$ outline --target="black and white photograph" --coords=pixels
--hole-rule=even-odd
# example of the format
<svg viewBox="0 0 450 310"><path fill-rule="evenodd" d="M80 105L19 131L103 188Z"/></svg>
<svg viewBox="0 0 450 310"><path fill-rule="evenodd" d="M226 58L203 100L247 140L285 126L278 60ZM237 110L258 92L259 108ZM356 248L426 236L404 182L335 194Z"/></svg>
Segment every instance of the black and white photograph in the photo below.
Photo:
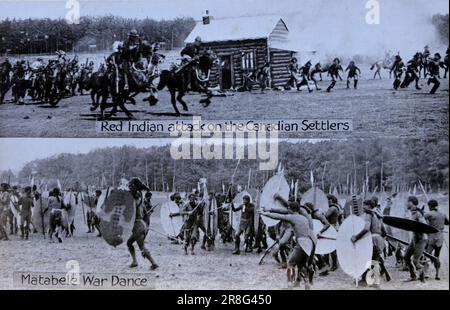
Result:
<svg viewBox="0 0 450 310"><path fill-rule="evenodd" d="M259 171L258 160L239 159L223 160L173 160L171 141L150 139L129 140L117 139L86 139L79 141L60 139L7 139L0 143L2 149L12 149L7 154L1 153L2 207L8 210L4 215L1 246L0 285L1 289L66 288L105 289L252 290L314 289L319 290L336 289L447 290L449 285L448 232L448 141L402 140L284 140L279 142L279 165L275 170ZM71 280L53 283L53 278ZM40 149L33 155L27 148Z"/></svg>
<svg viewBox="0 0 450 310"><path fill-rule="evenodd" d="M407 1L348 0L336 2L327 0L298 0L230 1L171 1L69 0L1 1L0 15L1 116L0 137L130 137L129 132L105 132L97 130L96 123L100 121L137 121L191 120L194 115L206 120L277 120L281 119L322 120L352 119L351 131L337 131L326 128L312 132L305 130L286 133L291 139L301 135L305 138L358 138L391 137L420 138L426 133L435 136L448 136L448 3L442 0L427 1L423 0ZM133 133L132 137L168 137L164 132L149 130Z"/></svg>
<svg viewBox="0 0 450 310"><path fill-rule="evenodd" d="M107 290L152 291L176 292L165 300L172 305L271 305L277 291L298 296L299 291L341 291L372 293L383 291L449 291L449 63L449 2L442 0L168 0L0 0L0 291L102 291ZM212 292L229 292L220 299L211 297ZM205 292L195 300L194 291Z"/></svg>

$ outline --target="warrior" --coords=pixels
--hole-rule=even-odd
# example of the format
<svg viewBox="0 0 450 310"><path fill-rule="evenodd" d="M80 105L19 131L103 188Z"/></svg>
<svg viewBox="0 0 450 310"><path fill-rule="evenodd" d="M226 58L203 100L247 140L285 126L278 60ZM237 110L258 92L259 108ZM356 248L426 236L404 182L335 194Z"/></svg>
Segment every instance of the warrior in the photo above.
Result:
<svg viewBox="0 0 450 310"><path fill-rule="evenodd" d="M0 104L3 104L6 93L9 89L10 85L10 73L12 69L12 65L7 57L1 64L0 62Z"/></svg>
<svg viewBox="0 0 450 310"><path fill-rule="evenodd" d="M351 237L352 243L355 243L362 238L368 233L371 233L373 245L372 260L378 262L379 264L381 274L384 274L388 282L392 279L385 267L384 262L382 255L384 251L385 245L385 241L384 236L386 236L386 232L382 220L382 215L375 211L376 207L377 207L373 200L366 200L363 204L363 208L364 212L363 217L365 224L364 228L358 233ZM363 279L365 279L365 275L363 275Z"/></svg>
<svg viewBox="0 0 450 310"><path fill-rule="evenodd" d="M280 222L280 232L278 240L278 245L274 248L273 252L273 256L276 261L281 264L281 269L287 269L287 259L286 254L288 250L288 246L291 242L294 235L294 231L290 223L286 222ZM280 202L286 209L283 214L295 214L300 212L300 204L295 201L295 196L290 194L289 201L286 202L280 195L277 194L273 196L275 200ZM274 209L268 209L267 212L274 212ZM279 261L279 257L281 258L281 262Z"/></svg>
<svg viewBox="0 0 450 310"><path fill-rule="evenodd" d="M102 193L100 190L96 190L93 198L93 202L91 205L91 197L88 197L88 205L87 218L88 232L86 233L91 233L95 232L95 228L98 232L98 237L101 237L100 224L100 218L97 216L96 211L96 207L99 199Z"/></svg>
<svg viewBox="0 0 450 310"><path fill-rule="evenodd" d="M184 80L185 92L186 94L188 91L190 86L192 90L196 90L196 81L192 77L192 66L190 65L196 57L200 55L202 48L202 41L201 37L196 37L194 43L188 43L183 49L180 53L182 58L181 66L184 67L184 71L183 76Z"/></svg>
<svg viewBox="0 0 450 310"><path fill-rule="evenodd" d="M440 65L441 55L438 53L436 53L433 59L429 61L427 66L428 68L429 79L428 80L428 85L433 84L433 88L431 89L430 94L435 94L437 90L438 90L440 86L439 75Z"/></svg>
<svg viewBox="0 0 450 310"><path fill-rule="evenodd" d="M250 198L247 194L243 198L243 204L237 207L232 205L233 212L241 211L241 217L238 230L234 235L235 241L235 248L232 254L235 255L240 255L240 237L244 232L244 236L246 245L246 252L252 252L251 238L253 231L253 222L254 218L255 206L250 202Z"/></svg>
<svg viewBox="0 0 450 310"><path fill-rule="evenodd" d="M139 52L142 42L137 30L133 29L128 33L128 38L125 42L123 46L122 55L122 67L124 72L125 88L126 91L129 90L128 75L130 72L130 68L131 64L139 60Z"/></svg>
<svg viewBox="0 0 450 310"><path fill-rule="evenodd" d="M309 60L306 64L299 69L300 74L302 78L302 80L301 82L297 84L297 90L301 92L300 88L301 86L306 85L308 89L309 92L311 93L313 90L310 88L309 83L310 69L311 71L312 64Z"/></svg>
<svg viewBox="0 0 450 310"><path fill-rule="evenodd" d="M375 72L373 77L374 81L377 77L378 76L380 80L382 79L381 75L382 63L381 61L377 61L371 66L370 70L375 70Z"/></svg>
<svg viewBox="0 0 450 310"><path fill-rule="evenodd" d="M424 47L424 51L422 54L422 64L424 72L424 77L427 77L428 73L428 68L429 58L431 55L430 49L428 45Z"/></svg>
<svg viewBox="0 0 450 310"><path fill-rule="evenodd" d="M130 268L134 268L138 266L136 256L135 249L133 245L136 242L144 258L149 260L151 264L150 270L154 270L159 267L151 255L149 251L145 246L145 239L148 233L148 227L150 214L146 209L145 202L143 205L142 196L142 190L150 191L139 179L134 179L130 181L128 186L131 194L133 196L136 209L136 215L131 237L127 241L127 246L129 251L132 258L132 263L130 264ZM151 201L146 203L151 205ZM151 194L150 197L151 200Z"/></svg>
<svg viewBox="0 0 450 310"><path fill-rule="evenodd" d="M432 234L428 234L428 243L426 249L427 253L431 254L437 258L433 262L436 270L435 277L436 280L440 280L439 272L441 264L439 258L442 246L445 241L443 231L446 225L449 226L449 220L446 215L439 211L439 206L437 200L431 200L428 202L429 212L425 214L425 219L429 225L437 229L439 232Z"/></svg>
<svg viewBox="0 0 450 310"><path fill-rule="evenodd" d="M311 71L310 73L310 77L311 79L314 83L317 91L318 91L322 90L318 87L318 82L315 76L317 75L315 74L319 74L320 80L321 82L322 80L322 74L323 70L321 64L319 63L317 63Z"/></svg>
<svg viewBox="0 0 450 310"><path fill-rule="evenodd" d="M25 79L25 77L27 69L26 61L24 60L20 60L22 61L17 61L13 68L13 74L11 82L12 86L13 102L18 104L19 105L23 105L24 103L25 90L25 86L23 82Z"/></svg>
<svg viewBox="0 0 450 310"><path fill-rule="evenodd" d="M262 68L258 70L257 79L259 80L261 91L261 93L264 93L265 89L271 87L271 66L269 62L266 62Z"/></svg>
<svg viewBox="0 0 450 310"><path fill-rule="evenodd" d="M315 250L315 246L317 242L316 236L310 226L309 220L305 216L298 213L287 214L280 214L278 210L272 210L268 212L263 208L264 215L270 218L289 223L293 229L295 238L297 242L288 260L287 277L288 281L292 283L295 279L295 286L299 286L302 279L304 279L307 289L312 283L314 274L313 265L313 259ZM297 274L295 274L295 266L297 266ZM281 210L281 213L285 212L285 210Z"/></svg>
<svg viewBox="0 0 450 310"><path fill-rule="evenodd" d="M406 68L406 74L403 82L400 87L403 88L407 88L414 80L415 82L415 86L417 90L421 90L421 87L419 86L420 76L420 54L416 53L413 58L409 61L408 62Z"/></svg>
<svg viewBox="0 0 450 310"><path fill-rule="evenodd" d="M441 68L442 66L444 69L444 79L448 78L447 77L448 72L449 68L449 48L447 48L445 58L444 56L444 60L441 64Z"/></svg>
<svg viewBox="0 0 450 310"><path fill-rule="evenodd" d="M420 281L425 282L425 276L424 267L421 261L421 258L424 252L428 242L428 238L426 234L414 232L411 241L408 246L405 254L404 259L408 267L410 274L410 281L417 281L417 276L416 272L418 272ZM413 196L408 198L407 205L408 210L411 214L411 220L419 222L426 223L423 212L419 207L419 202L417 198Z"/></svg>
<svg viewBox="0 0 450 310"><path fill-rule="evenodd" d="M343 212L342 208L338 203L337 198L332 194L327 195L329 206L329 208L325 214L325 216L330 225L332 225L338 232L339 227L342 223L343 219ZM338 268L337 254L335 250L329 255L325 255L325 261L329 261L329 257L331 257L331 267L330 271L333 272L337 270Z"/></svg>
<svg viewBox="0 0 450 310"><path fill-rule="evenodd" d="M49 193L48 206L49 211L50 209L49 226L49 232L48 232L51 242L52 238L54 232L56 232L56 237L61 244L62 240L59 236L59 232L55 229L62 227L63 221L63 215L62 211L65 207L63 202L61 198L61 194L59 188L55 188Z"/></svg>
<svg viewBox="0 0 450 310"><path fill-rule="evenodd" d="M395 58L395 60L390 70L390 74L391 76L393 72L394 74L394 81L393 86L395 90L396 90L400 87L405 65L404 64L400 55L396 55Z"/></svg>
<svg viewBox="0 0 450 310"><path fill-rule="evenodd" d="M18 199L18 205L20 206L20 210L21 222L20 224L21 236L22 241L23 239L28 240L29 236L30 226L32 213L32 209L34 206L34 202L31 191L33 190L29 186L24 189L24 195Z"/></svg>
<svg viewBox="0 0 450 310"><path fill-rule="evenodd" d="M298 66L298 62L297 58L293 57L290 62L288 69L290 76L289 80L288 81L284 87L285 90L291 90L292 87L297 87L298 82L297 75L299 67Z"/></svg>
<svg viewBox="0 0 450 310"><path fill-rule="evenodd" d="M189 196L189 201L180 208L180 212L170 214L169 217L182 216L187 216L182 227L180 233L177 237L184 241L184 247L185 253L187 256L189 246L191 246L191 255L196 255L194 250L196 244L199 239L199 228L197 224L198 219L203 213L203 208L202 202L197 203L196 195L192 193Z"/></svg>
<svg viewBox="0 0 450 310"><path fill-rule="evenodd" d="M331 77L332 78L332 82L331 83L327 89L327 92L331 92L331 90L335 87L338 77L341 81L342 79L338 72L342 70L342 66L340 64L340 60L337 58L336 57L333 61L333 62L328 68L328 73Z"/></svg>
<svg viewBox="0 0 450 310"><path fill-rule="evenodd" d="M149 83L149 87L150 93L149 97L144 99L144 101L148 101L152 104L156 104L158 102L156 85L154 85L154 81L160 74L159 64L167 57L159 52L159 45L157 42L152 45L151 49L151 53L148 70Z"/></svg>
<svg viewBox="0 0 450 310"><path fill-rule="evenodd" d="M7 218L7 210L9 210L10 199L10 195L8 191L9 184L5 183L1 183L0 200L0 235L1 239L5 240L9 240L6 230Z"/></svg>
<svg viewBox="0 0 450 310"><path fill-rule="evenodd" d="M350 79L353 79L354 81L354 89L357 89L359 75L361 75L361 70L356 66L354 61L350 61L349 65L348 66L345 71L346 73L348 70L347 83L347 89L351 88L350 87Z"/></svg>

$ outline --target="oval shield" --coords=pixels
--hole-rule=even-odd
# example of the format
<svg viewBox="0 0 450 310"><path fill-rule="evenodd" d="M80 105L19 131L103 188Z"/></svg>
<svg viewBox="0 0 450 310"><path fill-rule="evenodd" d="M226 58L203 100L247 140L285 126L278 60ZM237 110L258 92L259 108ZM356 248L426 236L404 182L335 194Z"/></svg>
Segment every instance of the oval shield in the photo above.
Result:
<svg viewBox="0 0 450 310"><path fill-rule="evenodd" d="M236 195L233 201L233 204L235 208L243 204L243 200L244 196L249 196L250 198L250 202L253 203L253 201L252 197L250 193L246 191L242 191ZM232 211L232 226L235 231L238 231L240 223L241 215L241 211L237 211L237 212Z"/></svg>
<svg viewBox="0 0 450 310"><path fill-rule="evenodd" d="M182 216L178 216L170 217L170 214L181 212L178 206L174 201L168 201L161 206L160 215L161 224L166 234L172 237L176 237L180 232L183 224L183 220Z"/></svg>
<svg viewBox="0 0 450 310"><path fill-rule="evenodd" d="M373 248L372 237L370 233L367 234L356 243L351 242L351 238L362 230L365 225L365 221L361 218L355 215L350 215L342 224L339 229L337 236L336 249L339 263L343 271L350 276L355 279L359 278L368 268L371 264Z"/></svg>
<svg viewBox="0 0 450 310"><path fill-rule="evenodd" d="M307 203L312 203L314 206L314 208L319 210L323 213L326 213L328 209L328 201L327 197L323 191L316 187L313 187L304 194L301 199L301 204L304 205Z"/></svg>
<svg viewBox="0 0 450 310"><path fill-rule="evenodd" d="M48 204L48 198L44 198L43 195L38 199L34 199L34 206L32 209L32 220L34 228L41 234L45 234L47 232L49 225L50 212L51 211L47 210Z"/></svg>
<svg viewBox="0 0 450 310"><path fill-rule="evenodd" d="M317 238L317 242L315 252L315 254L319 255L323 255L331 253L336 250L337 230L332 226L331 226ZM317 236L323 228L323 224L318 220L313 220L314 228L314 232Z"/></svg>
<svg viewBox="0 0 450 310"><path fill-rule="evenodd" d="M130 192L122 190L112 190L107 197L101 210L98 214L101 220L100 223L100 230L105 241L112 246L116 247L124 242L127 238L131 236L134 224L136 211L135 202L133 197Z"/></svg>
<svg viewBox="0 0 450 310"><path fill-rule="evenodd" d="M285 209L282 204L274 199L274 196L277 192L283 199L288 200L290 191L289 185L283 174L279 173L271 178L265 185L261 194L260 199L260 208L273 209ZM267 227L271 227L277 225L279 221L267 217L263 215L261 218L264 223Z"/></svg>

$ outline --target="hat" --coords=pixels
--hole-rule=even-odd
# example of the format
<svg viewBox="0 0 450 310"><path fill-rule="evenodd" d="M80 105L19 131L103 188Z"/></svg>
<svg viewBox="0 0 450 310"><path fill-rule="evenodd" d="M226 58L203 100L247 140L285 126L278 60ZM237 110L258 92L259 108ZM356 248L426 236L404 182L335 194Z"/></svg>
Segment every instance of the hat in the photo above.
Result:
<svg viewBox="0 0 450 310"><path fill-rule="evenodd" d="M129 33L129 36L134 37L139 37L138 31L136 29L132 29Z"/></svg>
<svg viewBox="0 0 450 310"><path fill-rule="evenodd" d="M337 197L331 194L328 194L327 197L328 200L331 200L332 203L337 203L338 201Z"/></svg>

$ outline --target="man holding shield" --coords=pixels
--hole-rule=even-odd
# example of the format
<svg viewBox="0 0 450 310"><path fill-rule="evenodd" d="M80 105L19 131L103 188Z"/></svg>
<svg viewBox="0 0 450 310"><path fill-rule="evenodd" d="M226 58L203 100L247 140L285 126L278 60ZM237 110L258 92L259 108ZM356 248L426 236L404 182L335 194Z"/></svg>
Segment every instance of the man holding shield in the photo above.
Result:
<svg viewBox="0 0 450 310"><path fill-rule="evenodd" d="M240 255L240 236L244 233L247 245L247 249L251 249L252 247L250 243L249 238L252 234L253 230L253 221L254 217L255 207L250 201L250 197L247 195L242 198L244 203L236 208L232 205L233 212L241 211L241 217L240 221L239 228L235 235L235 249L233 255Z"/></svg>

